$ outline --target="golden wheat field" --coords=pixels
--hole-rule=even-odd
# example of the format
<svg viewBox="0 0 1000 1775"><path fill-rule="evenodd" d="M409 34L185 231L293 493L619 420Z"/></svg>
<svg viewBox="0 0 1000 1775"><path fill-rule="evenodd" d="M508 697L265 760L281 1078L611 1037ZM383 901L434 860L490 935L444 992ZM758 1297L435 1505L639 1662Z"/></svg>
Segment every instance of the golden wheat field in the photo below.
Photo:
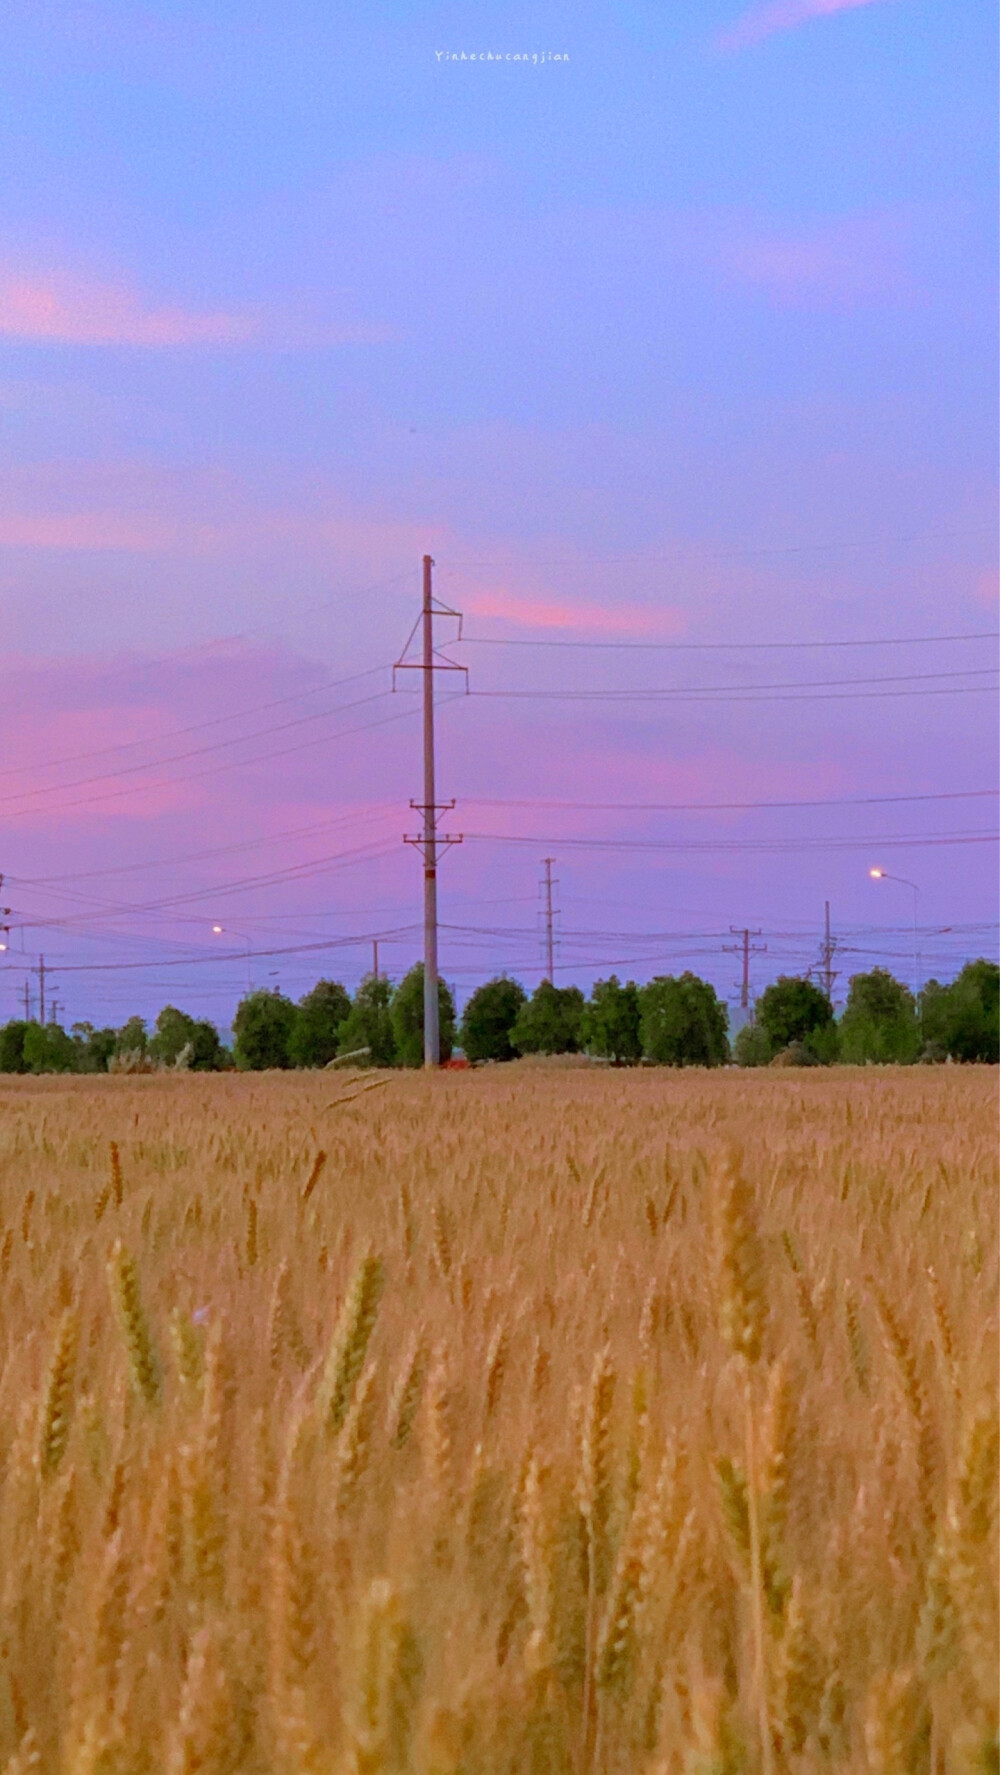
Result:
<svg viewBox="0 0 1000 1775"><path fill-rule="evenodd" d="M841 1771L869 1775L997 1770L995 1076L977 1067L759 1074L574 1069L522 1064L461 1074L169 1076L4 1081L0 1094L0 1770L75 1775L313 1775L725 1775Z"/></svg>

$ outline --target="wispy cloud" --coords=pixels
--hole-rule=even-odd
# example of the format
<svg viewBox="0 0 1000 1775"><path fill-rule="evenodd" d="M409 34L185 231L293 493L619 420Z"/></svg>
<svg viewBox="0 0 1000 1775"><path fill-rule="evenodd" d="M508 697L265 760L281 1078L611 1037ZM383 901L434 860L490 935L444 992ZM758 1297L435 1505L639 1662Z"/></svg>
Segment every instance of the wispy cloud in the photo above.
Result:
<svg viewBox="0 0 1000 1775"><path fill-rule="evenodd" d="M610 636L633 637L674 636L684 628L683 612L672 609L659 609L636 605L619 605L613 608L579 600L560 602L523 597L500 590L465 594L465 610L478 617L497 619L517 627L538 630L587 632Z"/></svg>
<svg viewBox="0 0 1000 1775"><path fill-rule="evenodd" d="M775 34L796 28L813 20L874 4L883 4L886 0L765 0L764 4L753 6L729 27L719 32L716 38L717 48L730 51L745 48Z"/></svg>
<svg viewBox="0 0 1000 1775"><path fill-rule="evenodd" d="M0 271L0 336L31 341L94 345L120 345L158 348L195 345L228 345L246 343L254 336L255 325L248 316L223 313L198 313L146 304L137 292L123 283L84 280L62 273L29 275Z"/></svg>
<svg viewBox="0 0 1000 1775"><path fill-rule="evenodd" d="M0 337L37 343L148 348L262 346L309 347L355 343L378 343L393 336L393 330L379 323L353 322L329 324L290 312L273 313L268 310L201 312L154 304L124 280L87 278L63 271L26 271L18 267L0 266Z"/></svg>

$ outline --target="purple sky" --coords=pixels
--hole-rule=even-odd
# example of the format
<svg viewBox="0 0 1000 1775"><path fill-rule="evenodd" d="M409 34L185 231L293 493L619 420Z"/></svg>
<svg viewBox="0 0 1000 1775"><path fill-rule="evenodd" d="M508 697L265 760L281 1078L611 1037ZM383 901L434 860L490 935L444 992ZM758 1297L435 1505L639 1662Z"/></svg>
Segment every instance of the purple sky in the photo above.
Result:
<svg viewBox="0 0 1000 1775"><path fill-rule="evenodd" d="M117 1022L171 1000L226 1024L246 978L300 995L321 973L357 983L379 935L381 964L397 977L419 954L420 865L401 841L421 786L417 682L389 676L418 610L421 554L434 553L438 597L463 612L471 696L440 680L439 786L466 841L442 863L442 965L461 993L503 966L533 985L541 974L540 859L555 856L559 979L700 970L732 999L731 925L761 927L755 982L815 963L826 899L843 949L840 979L878 959L912 980L915 883L922 976L995 949L996 719L994 7L913 0L771 0L759 5L379 5L339 22L320 4L70 4L39 10L21 0L6 11L0 151L0 589L4 619L0 742L0 865L12 914L0 1018L18 1010L28 969L44 953L65 1018ZM874 862L904 883L868 879Z"/></svg>

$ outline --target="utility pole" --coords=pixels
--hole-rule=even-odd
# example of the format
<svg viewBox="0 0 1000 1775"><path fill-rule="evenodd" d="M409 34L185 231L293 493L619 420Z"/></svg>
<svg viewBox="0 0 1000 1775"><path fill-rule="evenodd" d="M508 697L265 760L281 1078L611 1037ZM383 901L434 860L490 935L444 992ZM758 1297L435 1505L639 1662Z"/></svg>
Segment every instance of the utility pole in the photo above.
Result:
<svg viewBox="0 0 1000 1775"><path fill-rule="evenodd" d="M749 1010L749 969L751 955L767 953L767 945L752 944L751 939L762 934L760 929L755 930L730 926L731 933L741 938L741 943L734 945L723 945L723 951L742 955L742 977L740 985L740 1009Z"/></svg>
<svg viewBox="0 0 1000 1775"><path fill-rule="evenodd" d="M31 1021L30 1012L30 985L27 977L24 982L23 990L24 1012L24 1019L27 1023Z"/></svg>
<svg viewBox="0 0 1000 1775"><path fill-rule="evenodd" d="M825 917L824 938L821 950L821 965L819 971L820 977L826 997L832 1002L833 996L833 986L839 971L833 969L832 963L837 947L836 939L831 936L830 901L825 901Z"/></svg>
<svg viewBox="0 0 1000 1775"><path fill-rule="evenodd" d="M373 952L373 976L376 981L379 979L378 940L373 940L372 946Z"/></svg>
<svg viewBox="0 0 1000 1775"><path fill-rule="evenodd" d="M554 985L554 955L552 890L554 885L551 871L554 858L546 857L543 861L545 869L545 882L546 952L546 977L550 983Z"/></svg>
<svg viewBox="0 0 1000 1775"><path fill-rule="evenodd" d="M45 1003L45 978L47 970L44 961L44 956L40 954L38 967L33 970L39 977L39 1023L44 1025L46 1020Z"/></svg>
<svg viewBox="0 0 1000 1775"><path fill-rule="evenodd" d="M410 801L411 808L424 814L422 834L403 838L422 852L424 869L424 1065L434 1069L440 1062L438 975L437 863L442 852L461 841L461 835L437 834L438 816L454 807L454 800L441 805L436 802L434 717L434 674L436 670L467 671L464 667L435 654L433 623L435 613L457 617L461 639L461 619L458 613L434 602L432 586L433 558L428 555L423 556L422 612L393 671L393 688L396 670L415 669L423 672L423 802ZM419 625L421 629L421 661L409 661L404 657Z"/></svg>

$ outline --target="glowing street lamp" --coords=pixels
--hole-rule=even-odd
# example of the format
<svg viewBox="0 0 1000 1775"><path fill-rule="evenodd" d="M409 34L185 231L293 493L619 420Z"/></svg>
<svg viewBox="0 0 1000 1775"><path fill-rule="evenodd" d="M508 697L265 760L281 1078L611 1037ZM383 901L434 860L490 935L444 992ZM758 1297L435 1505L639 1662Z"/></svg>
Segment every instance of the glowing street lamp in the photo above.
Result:
<svg viewBox="0 0 1000 1775"><path fill-rule="evenodd" d="M247 974L247 988L249 993L253 991L251 956L252 940L246 933L215 923L211 928L213 935L227 935L234 936L241 940L246 946Z"/></svg>
<svg viewBox="0 0 1000 1775"><path fill-rule="evenodd" d="M875 881L886 880L907 886L913 894L913 935L914 957L914 998L919 1003L920 989L920 965L918 923L919 889L917 885L906 878L898 877L877 866L869 868L869 877Z"/></svg>

